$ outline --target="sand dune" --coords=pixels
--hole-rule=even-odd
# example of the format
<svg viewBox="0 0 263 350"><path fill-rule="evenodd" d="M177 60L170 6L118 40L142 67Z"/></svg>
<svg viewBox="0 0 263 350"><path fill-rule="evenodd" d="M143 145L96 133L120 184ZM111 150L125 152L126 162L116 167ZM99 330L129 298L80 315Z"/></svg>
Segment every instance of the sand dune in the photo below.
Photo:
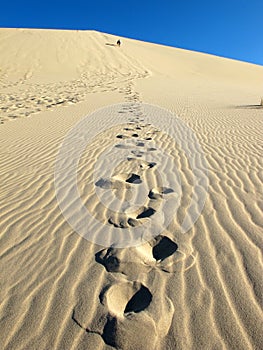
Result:
<svg viewBox="0 0 263 350"><path fill-rule="evenodd" d="M262 120L263 111L261 107L263 67L204 54L122 38L122 47L114 46L118 37L93 31L68 31L17 29L0 29L0 128L1 140L0 243L1 298L0 311L0 348L8 350L135 349L163 350L170 349L262 349L262 338ZM66 169L74 166L74 151L82 145L86 145L77 164L77 189L82 203L95 219L84 223L92 239L86 239L71 226L65 216L80 218ZM67 134L78 124L83 128L70 138L68 153L57 168L57 158ZM190 222L198 211L205 193L205 203L200 215L184 233L181 228L184 222ZM166 222L162 214L162 208L176 210L170 221ZM114 158L122 154L125 158L114 168ZM162 108L167 109L175 118L165 119ZM122 248L105 243L116 242L120 236ZM197 141L203 151L204 159L198 156ZM66 213L62 213L58 201L63 200ZM135 243L133 234L137 229L140 234ZM147 104L155 105L150 114ZM181 123L190 131L184 134ZM171 200L175 205L164 207ZM132 209L126 204L135 202ZM195 186L195 175L200 181ZM106 152L112 148L112 157ZM135 244L125 247L127 241ZM54 175L60 174L54 183Z"/></svg>

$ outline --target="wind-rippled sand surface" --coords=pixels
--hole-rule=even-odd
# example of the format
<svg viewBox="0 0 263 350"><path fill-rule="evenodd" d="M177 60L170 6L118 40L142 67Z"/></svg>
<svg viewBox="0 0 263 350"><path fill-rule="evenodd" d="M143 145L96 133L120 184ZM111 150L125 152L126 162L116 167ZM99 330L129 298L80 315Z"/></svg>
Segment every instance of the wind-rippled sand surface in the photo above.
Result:
<svg viewBox="0 0 263 350"><path fill-rule="evenodd" d="M13 29L0 29L0 137L1 141L0 176L0 276L0 349L29 350L157 349L262 349L262 343L262 124L263 110L259 103L262 95L263 67L217 57L123 38L121 48L114 46L117 37L93 31L60 31ZM56 199L54 175L56 157L66 134L78 121L101 107L125 102L117 112L127 117L127 122L102 132L101 120L90 115L89 130L94 136L80 159L78 167L78 187L81 199L88 209L105 227L110 236L116 227L122 235L154 218L166 196L173 195L173 189L160 186L159 176L164 177L170 170L170 162L159 163L155 145L173 159L180 177L182 193L180 204L172 222L157 236L137 247L119 249L95 245L76 233L63 216ZM199 218L189 231L181 233L180 226L192 200L193 174L186 155L173 139L147 122L139 107L141 103L149 103L168 109L193 130L203 150L207 163L209 181L205 205ZM110 189L122 204L130 199L142 183L148 190L144 204L128 215L114 213L102 204L96 194L96 189ZM111 178L92 183L94 165L104 151L111 146L128 149L127 159L117 167ZM67 202L69 212L76 210L74 200ZM160 122L163 115L157 113L153 118ZM151 155L151 162L144 159L144 154ZM94 238L101 233L95 230Z"/></svg>

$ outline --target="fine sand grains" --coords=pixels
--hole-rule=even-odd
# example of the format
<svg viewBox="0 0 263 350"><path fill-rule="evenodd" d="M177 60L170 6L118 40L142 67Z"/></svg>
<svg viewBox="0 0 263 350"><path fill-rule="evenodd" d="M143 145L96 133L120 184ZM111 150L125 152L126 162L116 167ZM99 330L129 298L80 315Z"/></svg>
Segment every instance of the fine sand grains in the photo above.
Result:
<svg viewBox="0 0 263 350"><path fill-rule="evenodd" d="M122 38L122 47L115 47L115 36L91 31L62 31L18 29L0 29L0 137L1 141L0 174L1 185L0 198L0 348L7 350L78 350L109 349L134 350L262 349L262 330L262 123L263 111L261 106L263 67L198 53ZM160 209L166 200L178 194L177 188L160 183L171 171L170 162L160 162L160 149L174 161L182 193L177 211L172 220L160 233L139 245L128 248L105 247L93 243L78 235L63 216L57 201L54 180L56 158L66 134L83 118L88 116L88 130L93 136L78 163L77 179L79 195L84 205L110 236L117 230L123 237L151 222L161 222ZM194 179L189 159L178 143L146 119L141 107L144 102L170 110L194 132L205 155L209 181L204 208L195 224L185 233L181 233L180 226L193 200L193 211L198 205L198 196L193 195ZM93 181L94 164L108 147L127 154L110 175ZM118 102L118 115L122 115L126 122L102 132L102 121L90 113ZM97 194L110 191L121 207L139 196L144 185L146 189L143 203L131 210L115 212L102 203ZM74 199L66 203L67 211L73 215L76 209ZM93 238L102 233L91 225ZM162 113L150 117L162 123ZM199 191L204 190L204 184L199 182ZM105 166L109 165L111 159L105 159Z"/></svg>

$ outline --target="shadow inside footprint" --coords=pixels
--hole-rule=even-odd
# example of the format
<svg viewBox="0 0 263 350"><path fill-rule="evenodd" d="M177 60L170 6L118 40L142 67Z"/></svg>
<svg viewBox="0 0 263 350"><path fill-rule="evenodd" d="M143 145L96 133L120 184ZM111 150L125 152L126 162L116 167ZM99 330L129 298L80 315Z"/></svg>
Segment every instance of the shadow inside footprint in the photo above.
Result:
<svg viewBox="0 0 263 350"><path fill-rule="evenodd" d="M102 338L106 344L112 346L112 347L116 347L117 344L116 343L115 337L117 326L117 319L114 317L112 317L108 316L107 322L103 330Z"/></svg>
<svg viewBox="0 0 263 350"><path fill-rule="evenodd" d="M105 256L103 256L104 251L102 250L95 254L95 261L101 264L105 267L108 272L119 272L120 266L120 261L118 257L114 255L114 250L111 248L109 248Z"/></svg>
<svg viewBox="0 0 263 350"><path fill-rule="evenodd" d="M131 147L131 145L125 144L116 144L115 146L116 148L125 149L130 149Z"/></svg>
<svg viewBox="0 0 263 350"><path fill-rule="evenodd" d="M104 179L102 178L98 180L95 184L95 186L99 187L103 189L110 189L112 186L112 184L110 180L108 179Z"/></svg>
<svg viewBox="0 0 263 350"><path fill-rule="evenodd" d="M127 304L124 311L124 315L126 313L133 312L137 313L147 308L150 303L151 303L152 299L152 295L149 290L145 286L141 285L141 287L132 297Z"/></svg>
<svg viewBox="0 0 263 350"><path fill-rule="evenodd" d="M153 248L152 252L153 256L156 260L163 260L172 255L178 249L178 245L167 237L163 236L160 236L156 238L156 244Z"/></svg>
<svg viewBox="0 0 263 350"><path fill-rule="evenodd" d="M140 219L149 217L153 215L155 215L153 214L157 211L155 209L151 208L146 208L138 215L137 215L136 219Z"/></svg>
<svg viewBox="0 0 263 350"><path fill-rule="evenodd" d="M152 300L152 295L148 288L139 282L136 281L132 282L123 282L115 284L106 289L105 293L102 297L102 302L108 306L109 310L112 315L122 316L126 314L131 312L138 313L142 311L148 307Z"/></svg>
<svg viewBox="0 0 263 350"><path fill-rule="evenodd" d="M135 184L139 184L142 183L142 180L141 180L139 175L133 173L127 180L126 178L126 182Z"/></svg>

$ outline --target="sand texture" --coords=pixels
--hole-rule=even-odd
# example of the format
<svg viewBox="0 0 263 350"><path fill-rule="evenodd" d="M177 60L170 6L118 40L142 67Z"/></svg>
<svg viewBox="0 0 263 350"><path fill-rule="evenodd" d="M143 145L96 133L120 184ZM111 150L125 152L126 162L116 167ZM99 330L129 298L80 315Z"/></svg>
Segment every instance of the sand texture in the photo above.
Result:
<svg viewBox="0 0 263 350"><path fill-rule="evenodd" d="M121 47L114 46L118 37L94 31L72 31L17 29L0 29L0 183L0 349L7 350L174 350L262 349L262 292L263 288L262 269L262 129L263 67L204 54L123 38ZM77 222L81 214L70 191L67 169L72 167L75 149L87 143L77 165L78 192L82 203L95 219L85 221L85 225L94 240L85 239L66 219L67 214ZM73 137L58 170L56 161L67 134L82 120L83 137ZM164 220L161 210L166 202L174 199L178 207L170 222ZM107 175L107 169L114 165L114 158L105 153L111 146L117 156L124 153L124 159ZM124 246L127 241L133 242L135 229L145 235L129 247ZM94 182L93 173L102 156L103 168ZM130 211L126 204L134 200L140 203ZM200 180L196 186L192 167L193 163ZM197 156L197 143L202 147L204 158ZM181 122L192 132L182 135ZM57 202L64 199L65 216ZM116 235L121 237L121 248L116 245ZM204 207L194 221L204 197ZM190 229L182 231L185 219ZM175 117L164 118L165 110ZM157 106L150 113L147 104ZM106 207L109 201L117 210Z"/></svg>

